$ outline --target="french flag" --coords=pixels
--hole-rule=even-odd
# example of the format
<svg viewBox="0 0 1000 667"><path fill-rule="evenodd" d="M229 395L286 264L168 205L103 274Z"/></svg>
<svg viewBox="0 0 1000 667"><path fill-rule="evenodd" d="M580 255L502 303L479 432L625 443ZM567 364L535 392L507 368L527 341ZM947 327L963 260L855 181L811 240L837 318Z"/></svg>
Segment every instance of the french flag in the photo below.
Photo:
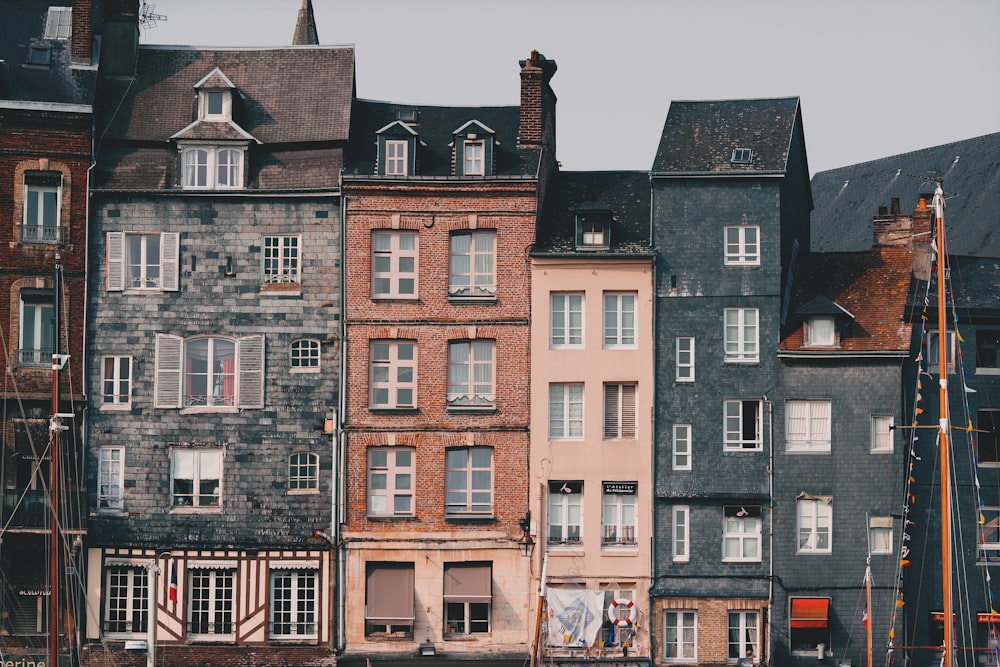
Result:
<svg viewBox="0 0 1000 667"><path fill-rule="evenodd" d="M171 562L171 568L168 595L170 602L177 603L177 576L175 563Z"/></svg>

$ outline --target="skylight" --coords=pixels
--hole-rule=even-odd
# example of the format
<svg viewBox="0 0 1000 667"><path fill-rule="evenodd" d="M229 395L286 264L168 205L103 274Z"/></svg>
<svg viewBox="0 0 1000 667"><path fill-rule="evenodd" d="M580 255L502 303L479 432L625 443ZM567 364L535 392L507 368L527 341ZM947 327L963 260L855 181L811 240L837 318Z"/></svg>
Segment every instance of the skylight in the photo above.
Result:
<svg viewBox="0 0 1000 667"><path fill-rule="evenodd" d="M732 151L731 163L736 164L749 164L752 160L752 149L746 148L737 148Z"/></svg>

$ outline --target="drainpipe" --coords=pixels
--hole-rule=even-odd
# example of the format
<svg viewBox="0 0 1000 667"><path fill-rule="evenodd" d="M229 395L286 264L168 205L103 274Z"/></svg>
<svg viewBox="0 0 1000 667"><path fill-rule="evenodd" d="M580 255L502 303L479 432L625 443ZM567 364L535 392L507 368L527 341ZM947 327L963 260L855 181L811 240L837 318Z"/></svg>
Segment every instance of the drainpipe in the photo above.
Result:
<svg viewBox="0 0 1000 667"><path fill-rule="evenodd" d="M763 649L763 654L762 658L767 665L771 663L771 635L774 577L774 553L773 549L774 541L774 447L773 424L773 404L764 393L761 398L767 406L768 422L769 455L768 462L768 488L769 510L769 586L767 612L767 620L765 632L766 636L766 643Z"/></svg>
<svg viewBox="0 0 1000 667"><path fill-rule="evenodd" d="M332 439L333 446L332 515L331 534L333 538L334 566L336 583L335 598L334 649L336 654L341 654L346 646L345 625L346 569L344 547L341 535L341 527L345 505L344 501L345 487L345 435L340 425L346 420L347 355L348 345L346 337L346 280L345 276L347 251L346 239L347 223L347 198L343 193L343 171L340 172L339 181L341 194L340 215L340 279L339 284L341 313L339 326L340 350L338 392L338 409L334 427L335 435Z"/></svg>

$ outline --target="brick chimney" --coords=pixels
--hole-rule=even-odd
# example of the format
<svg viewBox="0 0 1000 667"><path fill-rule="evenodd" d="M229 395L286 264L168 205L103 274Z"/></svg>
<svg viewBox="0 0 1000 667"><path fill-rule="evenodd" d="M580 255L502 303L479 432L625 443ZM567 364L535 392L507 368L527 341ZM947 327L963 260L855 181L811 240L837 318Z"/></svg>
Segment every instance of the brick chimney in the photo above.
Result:
<svg viewBox="0 0 1000 667"><path fill-rule="evenodd" d="M128 77L134 75L136 66L139 43L139 0L104 0L104 32L101 42L101 72L103 76L111 76Z"/></svg>
<svg viewBox="0 0 1000 667"><path fill-rule="evenodd" d="M534 50L527 60L520 61L521 73L519 148L545 147L552 154L548 157L555 158L555 111L556 97L549 84L557 68L555 61L549 60L543 55Z"/></svg>
<svg viewBox="0 0 1000 667"><path fill-rule="evenodd" d="M92 65L93 20L93 0L73 0L72 7L71 46L71 62L75 64Z"/></svg>

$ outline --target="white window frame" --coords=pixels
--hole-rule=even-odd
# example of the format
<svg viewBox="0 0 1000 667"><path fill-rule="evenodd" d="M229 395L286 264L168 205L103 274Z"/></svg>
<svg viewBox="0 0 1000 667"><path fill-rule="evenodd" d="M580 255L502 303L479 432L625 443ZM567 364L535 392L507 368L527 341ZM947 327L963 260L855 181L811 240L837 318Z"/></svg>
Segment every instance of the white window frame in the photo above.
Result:
<svg viewBox="0 0 1000 667"><path fill-rule="evenodd" d="M105 564L104 573L103 633L110 639L126 639L147 636L149 621L148 606L149 598L147 567L137 563L113 562ZM117 629L123 626L130 628L125 630ZM119 616L112 621L112 615Z"/></svg>
<svg viewBox="0 0 1000 667"><path fill-rule="evenodd" d="M926 345L926 366L935 376L938 374L940 365L938 346L939 333L935 330L930 330L927 332ZM946 331L946 361L947 373L951 374L955 372L956 351L956 337L954 329Z"/></svg>
<svg viewBox="0 0 1000 667"><path fill-rule="evenodd" d="M446 516L474 515L479 516L492 516L494 512L494 452L492 447L473 446L450 448L446 451L445 510Z"/></svg>
<svg viewBox="0 0 1000 667"><path fill-rule="evenodd" d="M582 440L584 436L584 383L550 383L549 387L548 436L550 440Z"/></svg>
<svg viewBox="0 0 1000 667"><path fill-rule="evenodd" d="M785 402L786 432L786 452L807 452L826 453L831 452L832 401L823 399L815 400L792 399Z"/></svg>
<svg viewBox="0 0 1000 667"><path fill-rule="evenodd" d="M414 515L416 450L410 447L372 447L367 450L367 515L372 516L384 517L399 516L408 517Z"/></svg>
<svg viewBox="0 0 1000 667"><path fill-rule="evenodd" d="M727 656L727 663L738 663L750 653L754 656L758 656L760 644L760 612L755 610L736 610L732 609L728 611ZM734 634L738 638L734 643L732 639ZM757 663L757 657L752 660Z"/></svg>
<svg viewBox="0 0 1000 667"><path fill-rule="evenodd" d="M466 140L463 144L463 175L468 176L481 176L485 175L485 142L481 140L470 141Z"/></svg>
<svg viewBox="0 0 1000 667"><path fill-rule="evenodd" d="M23 212L21 234L21 241L27 243L60 243L63 239L62 217L63 197L63 185L45 185L28 182L28 177L26 173L23 185Z"/></svg>
<svg viewBox="0 0 1000 667"><path fill-rule="evenodd" d="M807 318L805 326L805 340L804 345L812 347L836 347L838 344L836 325L836 321L833 315L812 315Z"/></svg>
<svg viewBox="0 0 1000 667"><path fill-rule="evenodd" d="M182 171L182 188L192 190L209 190L242 189L245 157L245 150L241 147L225 146L193 145L181 149Z"/></svg>
<svg viewBox="0 0 1000 667"><path fill-rule="evenodd" d="M827 502L823 499L805 498L798 498L796 504L797 526L797 553L803 554L814 553L832 553L832 529L833 525L832 502ZM824 536L826 544L822 544Z"/></svg>
<svg viewBox="0 0 1000 667"><path fill-rule="evenodd" d="M675 380L679 383L690 383L695 381L695 338L688 336L680 336L675 338L675 349L676 361Z"/></svg>
<svg viewBox="0 0 1000 667"><path fill-rule="evenodd" d="M408 339L379 339L370 341L369 409L411 409L417 406L417 341ZM407 392L410 400L406 400Z"/></svg>
<svg viewBox="0 0 1000 667"><path fill-rule="evenodd" d="M673 425L672 434L672 470L692 470L693 457L692 446L692 425L685 423L677 423Z"/></svg>
<svg viewBox="0 0 1000 667"><path fill-rule="evenodd" d="M239 409L264 408L264 362L265 340L263 335L253 335L236 338L224 336L199 336L186 339L170 334L156 334L154 408L181 408L188 412L234 412ZM215 354L216 343L233 344L235 349L232 377L232 394L227 394L226 379L230 374L225 368L225 359ZM205 372L201 372L201 363L196 367L189 363L189 358L194 359L193 354L201 355L200 351L192 352L194 345L203 340L209 340ZM196 395L191 392L194 382L203 378L209 393Z"/></svg>
<svg viewBox="0 0 1000 667"><path fill-rule="evenodd" d="M601 543L602 547L613 547L617 546L632 547L637 546L637 487L637 483L633 483L634 493L611 493L608 489L609 483L605 483L603 491L602 508L602 524Z"/></svg>
<svg viewBox="0 0 1000 667"><path fill-rule="evenodd" d="M270 588L268 626L268 637L272 640L314 640L318 638L319 605L319 571L315 569L304 569L270 569Z"/></svg>
<svg viewBox="0 0 1000 667"><path fill-rule="evenodd" d="M219 448L209 448L173 447L171 451L171 505L174 510L182 509L192 511L221 511L223 504L223 450ZM210 485L210 490L203 487L206 483ZM187 482L187 488L178 485Z"/></svg>
<svg viewBox="0 0 1000 667"><path fill-rule="evenodd" d="M608 237L610 217L606 214L591 213L577 215L578 237L578 247L585 249L603 249L609 247Z"/></svg>
<svg viewBox="0 0 1000 667"><path fill-rule="evenodd" d="M408 175L408 156L409 140L391 140L387 139L384 144L386 155L384 172L386 176L393 176L404 177Z"/></svg>
<svg viewBox="0 0 1000 667"><path fill-rule="evenodd" d="M894 419L893 415L878 414L871 414L871 435L870 439L871 447L871 453L879 453L892 454L894 447Z"/></svg>
<svg viewBox="0 0 1000 667"><path fill-rule="evenodd" d="M636 292L604 292L603 297L603 345L605 349L621 348L634 349L637 344L637 314L636 310L638 298Z"/></svg>
<svg viewBox="0 0 1000 667"><path fill-rule="evenodd" d="M497 287L496 273L497 255L497 230L485 229L458 232L451 234L449 241L449 283L448 292L449 298L460 299L495 299ZM458 249L459 242L468 238L468 249Z"/></svg>
<svg viewBox="0 0 1000 667"><path fill-rule="evenodd" d="M419 236L416 231L398 230L373 230L371 242L371 299L418 299L419 280L418 276L419 260Z"/></svg>
<svg viewBox="0 0 1000 667"><path fill-rule="evenodd" d="M295 452L288 457L288 486L289 494L314 494L319 492L319 455L309 452Z"/></svg>
<svg viewBox="0 0 1000 667"><path fill-rule="evenodd" d="M584 343L584 304L585 298L583 292L551 292L550 297L550 347L554 349L563 348L581 348Z"/></svg>
<svg viewBox="0 0 1000 667"><path fill-rule="evenodd" d="M290 373L318 373L321 369L321 344L318 339L303 338L292 341L289 349L290 359Z"/></svg>
<svg viewBox="0 0 1000 667"><path fill-rule="evenodd" d="M49 7L46 19L46 23L44 35L46 39L68 40L72 34L72 7Z"/></svg>
<svg viewBox="0 0 1000 667"><path fill-rule="evenodd" d="M755 308L725 308L724 313L724 336L725 362L730 363L755 363L759 361L759 310Z"/></svg>
<svg viewBox="0 0 1000 667"><path fill-rule="evenodd" d="M869 552L873 555L891 555L894 553L893 548L893 537L892 516L884 517L869 517Z"/></svg>
<svg viewBox="0 0 1000 667"><path fill-rule="evenodd" d="M109 292L138 290L159 291L178 291L179 284L180 234L175 232L165 232L151 235L128 232L108 232L106 236L107 262L106 288ZM149 249L148 237L158 236L158 248ZM156 256L150 258L150 252Z"/></svg>
<svg viewBox="0 0 1000 667"><path fill-rule="evenodd" d="M19 302L19 342L18 365L23 366L50 366L54 349L53 299L51 291L37 291L21 291Z"/></svg>
<svg viewBox="0 0 1000 667"><path fill-rule="evenodd" d="M101 511L118 512L123 511L124 465L125 447L107 446L99 449L97 497L97 509Z"/></svg>
<svg viewBox="0 0 1000 667"><path fill-rule="evenodd" d="M728 266L760 266L760 225L734 225L724 227L724 243L725 249L724 264Z"/></svg>
<svg viewBox="0 0 1000 667"><path fill-rule="evenodd" d="M186 573L189 584L188 591L187 620L187 638L193 641L235 641L236 615L236 568L189 568ZM196 615L205 619L201 624L196 621ZM219 618L222 628L215 627Z"/></svg>
<svg viewBox="0 0 1000 667"><path fill-rule="evenodd" d="M697 663L697 611L689 610L677 610L672 609L663 611L663 660L668 663ZM671 635L674 640L670 641Z"/></svg>
<svg viewBox="0 0 1000 667"><path fill-rule="evenodd" d="M761 562L762 554L762 521L759 506L755 506L750 512L744 506L725 506L723 520L722 562ZM735 547L736 555L727 555L731 545ZM740 512L744 512L745 516L740 516ZM751 515L757 513L756 517Z"/></svg>
<svg viewBox="0 0 1000 667"><path fill-rule="evenodd" d="M496 341L491 339L449 341L448 363L447 407L451 409L456 408L493 408L496 400L495 375Z"/></svg>
<svg viewBox="0 0 1000 667"><path fill-rule="evenodd" d="M546 539L549 546L577 548L583 545L583 482L573 482L574 486L579 486L580 491L561 492L550 487L559 485L550 483L548 512L547 517L548 522ZM569 489L568 483L564 483L562 488ZM558 531L558 536L554 535L554 531Z"/></svg>
<svg viewBox="0 0 1000 667"><path fill-rule="evenodd" d="M761 451L763 447L763 432L762 425L763 421L762 402L758 399L726 399L724 403L724 451ZM745 437L749 426L753 426L754 438ZM752 423L747 423L748 419L753 419Z"/></svg>
<svg viewBox="0 0 1000 667"><path fill-rule="evenodd" d="M690 508L684 505L672 506L671 519L671 538L672 560L679 563L688 561L690 557Z"/></svg>
<svg viewBox="0 0 1000 667"><path fill-rule="evenodd" d="M266 284L296 284L301 283L301 272L302 260L301 251L302 241L300 235L265 235L262 240L261 259L262 282Z"/></svg>
<svg viewBox="0 0 1000 667"><path fill-rule="evenodd" d="M200 120L217 121L223 121L230 120L232 116L232 95L230 90L199 90L199 104ZM212 110L212 103L213 99L217 99L220 103L218 112Z"/></svg>
<svg viewBox="0 0 1000 667"><path fill-rule="evenodd" d="M638 438L638 387L636 382L603 383L604 410L603 429L603 440L618 440L633 441Z"/></svg>
<svg viewBox="0 0 1000 667"><path fill-rule="evenodd" d="M983 564L987 562L992 565L1000 565L1000 506L993 505L979 507L979 512L982 517L982 522L978 524L977 557L977 563Z"/></svg>
<svg viewBox="0 0 1000 667"><path fill-rule="evenodd" d="M105 355L102 359L102 385L101 389L102 401L102 409L125 409L131 406L131 399L133 379L132 367L133 367L131 355Z"/></svg>

